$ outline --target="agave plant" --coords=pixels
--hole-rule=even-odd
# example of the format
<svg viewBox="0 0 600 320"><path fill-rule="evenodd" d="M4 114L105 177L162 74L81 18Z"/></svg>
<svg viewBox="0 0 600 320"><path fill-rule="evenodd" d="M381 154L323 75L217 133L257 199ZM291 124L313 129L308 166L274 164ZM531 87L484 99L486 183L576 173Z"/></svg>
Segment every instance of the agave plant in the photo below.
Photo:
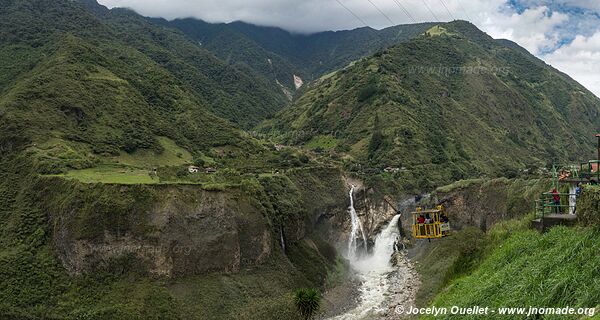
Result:
<svg viewBox="0 0 600 320"><path fill-rule="evenodd" d="M311 288L312 289L299 289L295 291L294 296L294 303L298 311L303 318L307 320L314 318L320 308L321 298L319 291Z"/></svg>

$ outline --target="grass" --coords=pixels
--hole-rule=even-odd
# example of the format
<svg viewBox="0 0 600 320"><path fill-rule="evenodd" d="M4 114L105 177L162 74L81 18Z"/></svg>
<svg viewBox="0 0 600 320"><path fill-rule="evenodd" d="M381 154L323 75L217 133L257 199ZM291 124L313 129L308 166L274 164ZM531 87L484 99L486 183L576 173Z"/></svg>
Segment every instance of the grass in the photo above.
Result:
<svg viewBox="0 0 600 320"><path fill-rule="evenodd" d="M324 149L331 149L337 146L338 142L338 141L335 137L328 135L319 135L314 137L310 140L304 145L306 148L313 149L321 148Z"/></svg>
<svg viewBox="0 0 600 320"><path fill-rule="evenodd" d="M427 34L431 36L439 36L445 34L454 34L449 32L447 32L449 31L445 28L438 25L435 26L427 30L426 33Z"/></svg>
<svg viewBox="0 0 600 320"><path fill-rule="evenodd" d="M471 228L453 234L445 239L434 240L433 244L415 257L416 261L418 261L417 270L423 280L416 297L417 305L424 306L428 304L443 287L452 278L453 274L454 265L458 265L462 255L471 254L476 251L481 247L481 242L484 237L483 233L475 228Z"/></svg>
<svg viewBox="0 0 600 320"><path fill-rule="evenodd" d="M102 165L94 168L79 170L72 170L62 175L55 175L70 179L74 179L86 183L126 184L157 184L161 181L157 178L153 179L150 175L148 170L139 169L131 167L108 165Z"/></svg>
<svg viewBox="0 0 600 320"><path fill-rule="evenodd" d="M576 228L556 227L544 234L529 230L522 230L512 233L507 239L493 249L483 263L471 274L453 281L434 301L433 305L440 307L445 306L519 307L526 306L591 308L599 306L600 296L600 254L600 231L596 228ZM577 319L577 316L564 316L559 319ZM475 316L462 316L461 319L475 319ZM546 316L542 319L558 319L559 317ZM503 319L520 319L520 317L507 317ZM452 318L451 315L441 318Z"/></svg>
<svg viewBox="0 0 600 320"><path fill-rule="evenodd" d="M164 150L162 153L158 154L150 150L138 150L130 154L122 151L118 157L111 158L109 159L121 164L143 168L163 166L177 166L191 163L193 159L191 153L185 149L180 147L172 140L166 137L158 137L158 141Z"/></svg>
<svg viewBox="0 0 600 320"><path fill-rule="evenodd" d="M499 222L486 234L475 228L468 228L453 233L448 237L437 240L424 250L418 253L415 258L418 262L417 269L422 279L426 279L417 293L417 305L422 306L428 305L443 288L454 279L467 275L477 268L488 255L490 251L499 246L513 233L528 230L529 221L533 218L529 215L520 219Z"/></svg>
<svg viewBox="0 0 600 320"><path fill-rule="evenodd" d="M471 186L471 185L480 184L485 181L483 180L485 179L469 179L465 180L460 180L448 185L441 187L437 188L436 191L437 192L445 193Z"/></svg>

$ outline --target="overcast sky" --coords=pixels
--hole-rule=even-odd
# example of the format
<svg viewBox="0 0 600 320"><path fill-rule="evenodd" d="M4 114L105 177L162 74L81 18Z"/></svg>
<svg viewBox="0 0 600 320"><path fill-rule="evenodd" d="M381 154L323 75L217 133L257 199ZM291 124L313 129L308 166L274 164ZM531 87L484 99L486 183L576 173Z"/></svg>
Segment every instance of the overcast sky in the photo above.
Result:
<svg viewBox="0 0 600 320"><path fill-rule="evenodd" d="M449 21L455 19L469 20L493 37L513 40L548 63L570 75L600 97L600 1L596 0L424 0L99 0L100 3L109 7L128 7L143 15L170 19L192 17L211 22L228 22L239 20L255 24L280 27L290 31L307 33L328 30L351 29L367 25L378 29L396 24L431 21Z"/></svg>

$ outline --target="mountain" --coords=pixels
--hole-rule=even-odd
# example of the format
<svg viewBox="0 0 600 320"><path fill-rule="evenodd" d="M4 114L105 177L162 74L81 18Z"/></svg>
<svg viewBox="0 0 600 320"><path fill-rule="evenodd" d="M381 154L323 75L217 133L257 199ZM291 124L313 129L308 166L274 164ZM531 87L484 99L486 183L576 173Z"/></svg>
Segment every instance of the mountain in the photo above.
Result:
<svg viewBox="0 0 600 320"><path fill-rule="evenodd" d="M248 127L282 107L285 99L284 95L277 96L260 76L228 65L181 35L150 24L143 18L127 10L108 11L94 3L83 4L71 1L31 1L16 0L5 2L0 11L0 64L3 70L0 74L0 128L2 143L27 145L42 172L62 172L67 169L90 167L111 157L147 150L160 156L168 145L177 146L177 153L207 154L211 149L229 146L241 150L261 150L257 143L247 137L229 121ZM87 10L91 4L96 11Z"/></svg>
<svg viewBox="0 0 600 320"><path fill-rule="evenodd" d="M7 17L2 23L2 36L3 44L12 46L29 45L35 47L28 51L42 52L47 44L58 40L69 34L95 45L105 45L109 42L116 41L130 51L137 51L146 57L149 61L165 70L173 76L209 110L242 126L249 127L273 112L280 109L287 101L283 93L265 79L248 68L240 68L227 64L175 31L150 24L142 17L129 10L108 10L92 1L85 2L85 8L77 2L69 3L62 2L52 5L45 1L32 4L26 1L9 1L2 9L2 14ZM31 21L29 15L39 15L39 21ZM20 61L21 65L28 63L26 59ZM115 56L116 50L112 50L111 55ZM68 15L77 15L76 19Z"/></svg>
<svg viewBox="0 0 600 320"><path fill-rule="evenodd" d="M382 229L398 213L388 201L396 201L410 211L415 198L435 186L469 176L502 175L555 158L566 160L591 153L591 135L600 123L598 98L562 73L554 70L511 42L494 40L467 23L403 26L377 31L369 29L304 35L238 23L196 26L180 30L124 9L109 10L92 0L0 0L0 319L300 319L291 294L299 288L333 289L351 277L351 267L341 254L354 241L349 206L360 216L367 249ZM531 193L544 183L518 181L512 189L506 179L483 183L484 179L459 182L447 189L457 198L481 203L494 196L501 208L495 214L482 213L490 222L525 207ZM312 81L297 93L292 105L285 108L294 89L293 73ZM244 131L267 118L258 128L275 140L259 139ZM478 183L487 186L487 192L471 196ZM511 197L515 190L528 190L527 195Z"/></svg>
<svg viewBox="0 0 600 320"><path fill-rule="evenodd" d="M261 130L287 143L320 149L332 149L342 154L351 167L372 168L376 173L386 167L407 168L396 175L396 180L415 182L412 186L426 189L446 182L479 175L512 175L515 170L540 167L555 161L586 159L592 155L593 135L600 127L600 100L577 82L546 64L512 42L493 39L467 22L457 21L431 27L426 33L409 41L381 51L350 66L318 80L295 103L261 126Z"/></svg>
<svg viewBox="0 0 600 320"><path fill-rule="evenodd" d="M293 75L303 76L301 69L289 62L286 58L265 49L253 40L245 35L226 24L213 24L194 19L179 19L171 21L157 18L148 18L151 22L169 27L178 29L191 39L195 41L204 48L210 51L227 63L234 65L249 67L268 79L273 83L281 83L280 90L285 90L290 97L295 90L295 87Z"/></svg>
<svg viewBox="0 0 600 320"><path fill-rule="evenodd" d="M333 32L333 31L305 34L292 33L279 28L258 26L242 22L212 24L200 20L188 18L169 21L162 19L150 19L152 22L181 30L188 37L196 41L222 59L234 65L247 65L265 77L284 86L288 92L292 93L296 90L295 75L307 82L344 66L355 60L370 55L378 50L410 39L426 31L432 24L428 23L394 26L381 30L377 30L367 27L351 30Z"/></svg>
<svg viewBox="0 0 600 320"><path fill-rule="evenodd" d="M320 287L336 265L335 249L311 232L318 215L335 207L345 211L345 192L339 169L324 167L292 148L277 150L272 144L251 137L237 126L250 126L282 107L287 98L251 69L229 65L178 32L153 24L129 10L108 10L91 1L51 0L3 0L0 5L0 319L265 319L274 314L295 320L293 305L287 297L297 287ZM285 253L279 245L285 239Z"/></svg>

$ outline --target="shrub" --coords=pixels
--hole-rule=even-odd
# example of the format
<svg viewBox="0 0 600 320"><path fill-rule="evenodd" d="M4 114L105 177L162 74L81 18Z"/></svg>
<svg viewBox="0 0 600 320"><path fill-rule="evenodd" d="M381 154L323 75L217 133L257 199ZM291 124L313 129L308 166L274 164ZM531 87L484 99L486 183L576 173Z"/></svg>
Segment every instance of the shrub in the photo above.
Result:
<svg viewBox="0 0 600 320"><path fill-rule="evenodd" d="M584 186L582 193L580 197L577 202L577 213L579 217L581 223L587 225L595 225L600 226L600 187L594 186Z"/></svg>
<svg viewBox="0 0 600 320"><path fill-rule="evenodd" d="M320 293L315 289L299 289L295 291L294 296L294 303L297 309L301 316L305 319L313 319L318 311L320 307L321 299Z"/></svg>

